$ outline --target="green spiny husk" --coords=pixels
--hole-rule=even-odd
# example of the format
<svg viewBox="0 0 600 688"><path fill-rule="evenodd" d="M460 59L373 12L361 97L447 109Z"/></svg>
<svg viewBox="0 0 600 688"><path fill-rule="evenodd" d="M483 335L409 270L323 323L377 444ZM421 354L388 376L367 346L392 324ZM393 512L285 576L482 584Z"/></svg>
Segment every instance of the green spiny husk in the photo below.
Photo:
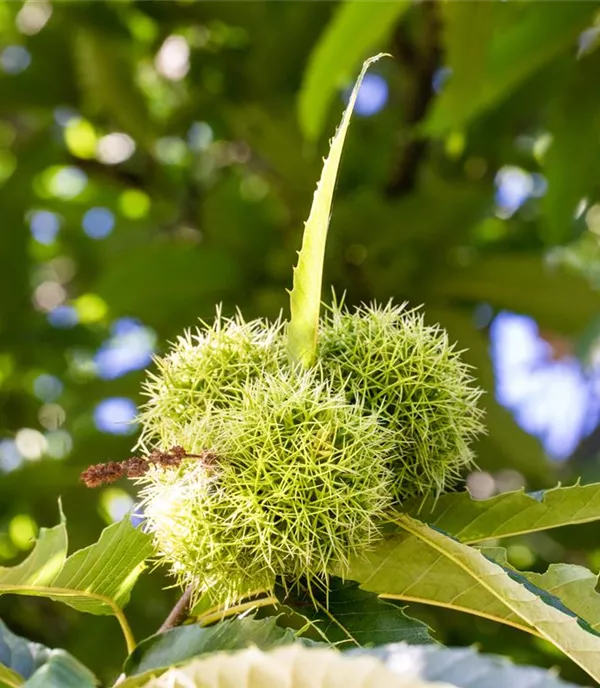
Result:
<svg viewBox="0 0 600 688"><path fill-rule="evenodd" d="M324 577L332 565L344 567L348 557L361 551L379 536L378 523L391 503L391 475L384 458L392 448L391 433L379 425L376 416L364 413L362 407L348 403L343 394L336 394L310 372L296 374L292 371L248 382L241 391L239 402L188 423L169 441L181 441L194 452L207 445L215 448L216 460L208 469L191 459L176 472L154 469L142 479L145 513L162 557L169 561L184 585L192 583L197 590L209 589L229 601L246 591L271 587L276 574L295 581L303 576Z"/></svg>
<svg viewBox="0 0 600 688"><path fill-rule="evenodd" d="M410 497L440 492L453 486L474 460L469 444L483 430L481 409L476 406L482 391L472 385L473 381L469 366L462 361L442 327L425 325L423 313L390 303L385 306L364 306L351 313L334 304L326 313L320 331L318 357L323 376L336 386L344 389L349 402L363 404L366 411L376 414L382 423L394 433L395 445L390 466L394 474L394 497L399 503Z"/></svg>
<svg viewBox="0 0 600 688"><path fill-rule="evenodd" d="M190 458L173 471L155 467L141 478L144 509L160 560L168 564L183 585L193 584L198 594L207 589L225 601L232 601L252 590L270 588L277 575L289 581L322 579L333 566L340 571L351 555L359 554L379 537L379 524L389 506L412 496L438 493L449 487L474 460L468 443L482 428L477 401L481 391L472 386L470 371L450 344L443 328L426 326L421 313L390 305L363 307L352 313L334 304L321 321L317 366L301 373L287 362L282 323L217 318L214 325L180 338L145 385L148 401L141 415L143 448L148 449L181 445L191 454L209 450L218 458L209 466Z"/></svg>

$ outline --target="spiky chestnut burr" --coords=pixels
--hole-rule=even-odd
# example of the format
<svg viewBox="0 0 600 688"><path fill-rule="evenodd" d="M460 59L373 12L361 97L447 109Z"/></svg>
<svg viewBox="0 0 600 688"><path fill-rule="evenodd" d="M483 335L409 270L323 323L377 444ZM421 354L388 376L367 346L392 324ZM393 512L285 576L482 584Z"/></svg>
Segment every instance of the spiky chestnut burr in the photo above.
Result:
<svg viewBox="0 0 600 688"><path fill-rule="evenodd" d="M391 476L386 459L392 447L390 432L359 404L351 403L311 372L283 371L246 382L237 390L235 403L198 415L167 438L170 443L176 436L191 452L210 445L218 460L208 468L199 461L185 461L175 470L151 469L140 478L146 522L155 539L159 558L168 563L183 585L192 584L197 592L210 589L216 597L230 602L253 590L270 588L277 575L290 582L303 578L323 579L332 566L343 568L349 556L360 553L380 536L378 526L391 501Z"/></svg>
<svg viewBox="0 0 600 688"><path fill-rule="evenodd" d="M345 393L348 402L363 405L366 412L374 413L393 434L395 445L389 465L394 475L393 496L397 502L419 495L438 494L451 487L468 468L473 466L473 453L469 445L472 439L483 431L482 411L477 404L481 391L473 383L470 367L462 361L442 327L425 325L422 312L390 304L383 306L364 306L351 312L334 303L322 319L319 337L318 359L323 377Z"/></svg>

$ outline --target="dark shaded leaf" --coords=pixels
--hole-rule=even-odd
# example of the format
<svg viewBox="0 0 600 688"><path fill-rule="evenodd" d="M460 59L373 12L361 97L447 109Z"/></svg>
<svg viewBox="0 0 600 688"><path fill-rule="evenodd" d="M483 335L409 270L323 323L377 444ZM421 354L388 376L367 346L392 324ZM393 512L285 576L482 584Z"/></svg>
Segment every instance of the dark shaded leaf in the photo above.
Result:
<svg viewBox="0 0 600 688"><path fill-rule="evenodd" d="M213 626L205 627L193 624L171 629L161 634L154 635L141 642L127 659L123 668L127 675L145 674L151 671L155 673L202 655L215 652L237 650L252 646L265 649L293 642L296 636L293 631L280 628L276 623L275 618L256 620L249 618L238 618L223 621Z"/></svg>
<svg viewBox="0 0 600 688"><path fill-rule="evenodd" d="M376 595L360 589L357 583L342 581L333 577L330 582L329 590L326 596L316 589L298 596L292 589L286 596L281 590L279 596L284 607L293 611L309 622L313 626L313 630L308 629L309 636L318 639L326 638L328 642L345 647L349 645L368 646L402 641L412 644L421 644L433 642L426 624L406 615L404 609L393 603L381 599Z"/></svg>
<svg viewBox="0 0 600 688"><path fill-rule="evenodd" d="M500 309L505 309L533 317L540 327L564 334L572 334L583 330L590 320L600 309L600 294L592 289L585 279L560 267L547 264L542 256L530 254L498 254L478 258L469 266L446 275L446 279L432 285L432 293L441 298L467 301L474 304L482 301Z"/></svg>
<svg viewBox="0 0 600 688"><path fill-rule="evenodd" d="M425 129L429 134L438 135L450 129L463 127L472 119L506 97L515 88L571 45L574 53L578 34L590 23L597 8L596 3L573 2L547 4L531 3L525 7L517 3L499 4L492 3L494 12L494 30L491 38L481 35L470 36L468 42L486 41L486 55L482 62L485 67L484 73L477 76L482 87L469 93L468 100L455 110L453 106L467 87L461 78L470 78L470 71L459 73L448 85L447 94L436 102L425 124ZM451 92L455 88L457 92L456 96Z"/></svg>
<svg viewBox="0 0 600 688"><path fill-rule="evenodd" d="M598 132L600 128L600 91L591 86L600 69L600 54L596 52L575 62L567 75L565 87L556 98L548 125L553 140L545 156L543 168L548 184L548 190L542 201L544 212L544 237L548 244L562 243L573 237L574 214L579 203L594 185L598 169Z"/></svg>

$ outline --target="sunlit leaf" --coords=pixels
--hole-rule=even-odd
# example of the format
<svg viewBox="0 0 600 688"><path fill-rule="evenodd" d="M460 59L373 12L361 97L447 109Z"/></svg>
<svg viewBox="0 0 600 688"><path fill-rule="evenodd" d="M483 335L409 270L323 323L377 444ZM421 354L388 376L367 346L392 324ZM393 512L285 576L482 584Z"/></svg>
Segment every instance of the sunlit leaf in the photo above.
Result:
<svg viewBox="0 0 600 688"><path fill-rule="evenodd" d="M454 602L462 594L468 595L472 588L480 589L490 601L495 600L515 615L524 630L529 628L556 646L596 680L600 677L600 638L586 622L563 604L560 599L539 588L510 568L501 566L480 552L406 515L397 515L393 522L407 534L388 538L366 555L366 560L352 564L348 575L361 583L362 588L390 597L396 594L404 600L410 595L410 586L426 576L430 599L446 606L457 606L448 603L448 585L463 584L450 601ZM412 577L407 576L402 567L412 568ZM430 576L433 567L438 567L438 576ZM465 574L461 582L456 574L460 570ZM431 550L429 557L423 555L427 549ZM417 540L422 546L412 547ZM415 565L421 572L420 576L415 570ZM442 583L444 570L446 574Z"/></svg>
<svg viewBox="0 0 600 688"><path fill-rule="evenodd" d="M133 688L139 686L150 688L165 688L172 686L212 688L225 688L231 686L243 686L247 688L281 688L285 686L321 688L342 686L346 688L421 688L434 685L441 688L450 684L440 683L432 684L415 677L411 667L398 662L395 667L386 668L381 662L367 655L352 657L331 649L307 649L298 644L266 652L254 648L234 653L221 652L168 671L158 678L151 679L145 683L141 683L135 678L127 680L120 684L121 688Z"/></svg>
<svg viewBox="0 0 600 688"><path fill-rule="evenodd" d="M39 596L61 601L81 611L104 615L115 615L121 624L129 646L133 644L130 630L121 610L143 566L144 561L152 551L150 536L132 525L129 519L125 519L106 528L96 544L76 552L65 560L67 541L64 517L62 523L52 529L43 529L34 549L23 563L15 567L0 569L0 594L18 594Z"/></svg>
<svg viewBox="0 0 600 688"><path fill-rule="evenodd" d="M62 512L60 524L51 528L41 528L33 549L23 562L13 567L0 567L0 594L3 587L10 585L37 586L50 584L62 570L67 556L67 541L66 522Z"/></svg>
<svg viewBox="0 0 600 688"><path fill-rule="evenodd" d="M487 540L546 530L563 526L586 523L600 520L600 482L588 485L559 486L549 490L528 494L522 490L504 493L484 500L473 499L468 492L445 494L436 499L403 505L406 512L425 521L465 543L475 543Z"/></svg>

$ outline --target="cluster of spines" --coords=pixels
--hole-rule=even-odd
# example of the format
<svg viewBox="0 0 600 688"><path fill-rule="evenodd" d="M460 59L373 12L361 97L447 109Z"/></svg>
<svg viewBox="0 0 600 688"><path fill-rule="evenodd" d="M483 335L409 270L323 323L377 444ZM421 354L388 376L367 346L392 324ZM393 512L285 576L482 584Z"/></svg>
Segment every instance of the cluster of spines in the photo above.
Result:
<svg viewBox="0 0 600 688"><path fill-rule="evenodd" d="M349 558L364 551L380 535L379 527L388 507L409 497L442 492L473 464L469 442L481 429L481 413L476 406L480 391L473 387L470 372L440 327L426 325L421 313L390 305L365 307L351 313L335 304L321 322L317 365L302 373L287 361L283 324L216 317L215 325L181 336L144 387L148 399L140 418L143 430L139 445L149 457L162 455L157 447L184 446L189 455L171 460L110 466L109 474L139 478L147 526L154 535L159 558L168 563L182 584L192 584L198 593L207 589L229 601L250 590L269 587L277 575L287 580L322 580L333 567L342 572ZM191 456L219 456L209 466Z"/></svg>
<svg viewBox="0 0 600 688"><path fill-rule="evenodd" d="M384 459L391 449L390 433L378 425L377 418L346 402L343 396L332 392L326 384L315 380L314 373L267 376L245 386L240 404L214 412L200 434L220 452L215 474L207 478L198 467L190 466L184 475L174 476L155 471L144 476L143 495L149 527L156 534L163 556L168 556L186 583L192 582L201 589L211 586L227 598L264 585L278 575L291 579L324 577L333 565L344 567L349 557L362 551L379 536L378 523L390 505L391 475ZM185 540L175 537L182 527L186 530ZM188 442L196 430L188 429L184 436ZM186 491L191 479L197 487Z"/></svg>
<svg viewBox="0 0 600 688"><path fill-rule="evenodd" d="M396 445L392 465L395 476L394 497L400 502L409 497L438 493L452 486L473 463L473 454L468 444L483 430L478 402L481 392L473 383L470 367L461 360L460 355L449 342L447 333L438 325L427 325L421 312L390 304L365 306L351 313L334 306L328 312L321 326L319 356L324 376L332 380L345 390L349 400L361 402L369 412L376 413L383 424L394 432Z"/></svg>

